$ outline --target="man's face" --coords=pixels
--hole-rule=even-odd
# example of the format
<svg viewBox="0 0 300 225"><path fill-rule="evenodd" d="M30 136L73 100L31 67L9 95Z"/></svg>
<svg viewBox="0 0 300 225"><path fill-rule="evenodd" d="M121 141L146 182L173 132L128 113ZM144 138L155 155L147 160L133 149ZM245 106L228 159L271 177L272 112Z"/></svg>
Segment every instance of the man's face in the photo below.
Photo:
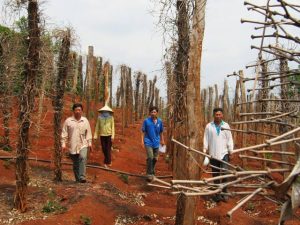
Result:
<svg viewBox="0 0 300 225"><path fill-rule="evenodd" d="M223 117L223 113L221 111L217 111L216 113L215 111L214 117L214 121L219 123L220 122L222 121Z"/></svg>
<svg viewBox="0 0 300 225"><path fill-rule="evenodd" d="M152 110L150 113L151 117L153 118L157 118L157 116L158 112L156 110Z"/></svg>
<svg viewBox="0 0 300 225"><path fill-rule="evenodd" d="M82 115L82 108L80 107L76 107L73 112L74 113L74 117L76 118L80 118Z"/></svg>

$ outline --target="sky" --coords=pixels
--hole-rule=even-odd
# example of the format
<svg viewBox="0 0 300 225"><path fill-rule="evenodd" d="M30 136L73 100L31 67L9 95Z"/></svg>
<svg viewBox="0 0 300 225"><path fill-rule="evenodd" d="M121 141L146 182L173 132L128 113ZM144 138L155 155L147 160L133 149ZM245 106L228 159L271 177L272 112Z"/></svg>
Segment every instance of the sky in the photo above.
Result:
<svg viewBox="0 0 300 225"><path fill-rule="evenodd" d="M47 18L48 25L60 27L68 26L72 26L75 30L77 37L77 49L86 55L89 44L94 46L94 55L101 56L113 63L118 77L118 73L117 65L125 64L131 67L135 71L140 70L147 74L149 79L157 74L158 78L157 87L165 94L166 83L162 71L162 59L165 47L163 44L162 34L156 24L158 18L149 12L154 9L154 4L149 0L48 0L43 3L41 7L43 13ZM201 88L216 84L221 88L226 77L226 75L238 70L245 69L245 66L254 63L257 57L257 51L249 49L253 42L250 37L254 32L253 26L248 24L241 24L241 18L249 19L254 17L246 9L243 4L244 0L208 0L206 8L206 23L203 47L201 74ZM234 92L235 82L235 78L229 78L230 93ZM250 69L244 72L250 74L254 72ZM0 0L1 6L5 0ZM1 22L4 22L0 15Z"/></svg>

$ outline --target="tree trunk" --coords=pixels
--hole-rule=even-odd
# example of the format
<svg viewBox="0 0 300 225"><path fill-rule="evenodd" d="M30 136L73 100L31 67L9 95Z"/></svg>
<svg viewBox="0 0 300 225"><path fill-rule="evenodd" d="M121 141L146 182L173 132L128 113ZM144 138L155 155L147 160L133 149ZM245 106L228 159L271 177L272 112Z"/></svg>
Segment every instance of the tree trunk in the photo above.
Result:
<svg viewBox="0 0 300 225"><path fill-rule="evenodd" d="M68 63L70 48L70 31L69 29L65 32L65 36L63 38L59 55L58 68L58 74L56 82L55 91L55 97L53 101L54 111L54 162L55 166L54 173L55 176L54 181L62 181L62 173L61 166L62 166L61 162L62 158L61 139L61 134L62 130L61 125L63 106L64 105L63 100L66 85L66 81L68 73Z"/></svg>
<svg viewBox="0 0 300 225"><path fill-rule="evenodd" d="M177 4L178 18L177 22L178 32L178 49L176 59L175 70L174 70L176 86L175 89L175 95L174 118L174 137L182 143L187 144L187 136L188 132L187 123L187 113L186 106L187 108L186 97L187 76L188 64L189 40L189 29L188 12L186 2L181 0L177 0ZM186 179L186 167L185 163L187 160L185 150L181 147L175 144L174 148L173 159L173 173L174 179Z"/></svg>
<svg viewBox="0 0 300 225"><path fill-rule="evenodd" d="M109 76L109 85L110 95L109 104L112 108L112 102L113 98L112 93L112 84L113 78L112 80L113 74L113 67L114 66L110 65Z"/></svg>
<svg viewBox="0 0 300 225"><path fill-rule="evenodd" d="M201 101L203 116L203 124L205 124L208 122L207 107L207 103L206 105L207 99L207 89L203 89L201 92Z"/></svg>
<svg viewBox="0 0 300 225"><path fill-rule="evenodd" d="M208 117L210 121L213 119L213 93L214 95L213 90L213 88L211 87L209 87L208 90L209 95L208 100Z"/></svg>
<svg viewBox="0 0 300 225"><path fill-rule="evenodd" d="M219 106L219 99L218 88L217 84L214 85L215 93L215 97L214 108L218 108Z"/></svg>
<svg viewBox="0 0 300 225"><path fill-rule="evenodd" d="M147 108L146 110L147 106L146 102L147 96L147 88L148 90L147 83L147 77L144 73L143 78L143 84L142 97L141 108L140 119L142 119L145 115L147 111Z"/></svg>
<svg viewBox="0 0 300 225"><path fill-rule="evenodd" d="M39 61L40 39L40 30L38 25L39 21L38 10L38 4L36 0L28 0L28 39L26 39L27 47L27 56L25 61L24 76L24 85L23 92L21 95L20 104L19 123L20 121L19 130L19 134L17 146L16 161L16 190L14 200L14 204L16 208L22 212L24 212L26 209L27 186L29 179L27 167L27 162L29 147L29 130L31 121L30 119L32 111L34 107L35 83L38 72L40 62Z"/></svg>
<svg viewBox="0 0 300 225"><path fill-rule="evenodd" d="M96 67L96 71L95 88L95 103L94 112L95 118L97 118L98 112L97 104L98 105L100 101L100 94L102 87L101 83L102 71L102 57L97 57L95 61Z"/></svg>
<svg viewBox="0 0 300 225"><path fill-rule="evenodd" d="M131 68L127 67L127 71L126 86L126 99L127 105L126 109L127 111L127 115L128 121L127 119L126 127L128 127L128 124L133 124L133 91L131 75Z"/></svg>
<svg viewBox="0 0 300 225"><path fill-rule="evenodd" d="M240 79L239 77L240 94L241 98L240 99L241 102L245 102L247 101L246 94L245 85L243 81L244 77L244 74L242 69L241 71L240 69L239 74ZM246 138L247 138L246 134L242 133L241 135L242 141L242 146L246 146ZM247 111L247 106L246 104L242 104L240 110L241 113L246 113ZM242 124L240 128L240 129L244 130L248 129L248 125L246 124ZM244 116L241 118L243 122L244 121L247 120L247 117ZM246 164L248 159L244 158L243 159L244 164Z"/></svg>
<svg viewBox="0 0 300 225"><path fill-rule="evenodd" d="M288 69L289 71L287 59L280 59L280 76L283 76L280 78L280 82L283 83L287 82L287 78L285 77L287 73ZM280 95L281 99L288 99L288 89L287 85L282 85L281 87L281 91ZM281 112L289 112L291 107L291 104L288 102L281 102ZM280 134L282 134L288 131L288 127L283 125L280 125L279 128ZM281 144L281 151L286 152L288 148L288 143L283 143L285 144ZM283 161L287 161L289 160L287 155L282 154L281 156L281 160ZM281 122L289 123L287 122L290 122L286 119ZM285 173L284 175L285 179L288 175L288 173ZM288 168L288 166L284 165L283 164L283 168Z"/></svg>
<svg viewBox="0 0 300 225"><path fill-rule="evenodd" d="M188 108L186 106L187 118L187 122L188 138L187 143L191 148L200 149L202 144L200 137L202 137L202 130L201 117L202 115L200 103L200 76L202 48L202 44L204 35L205 21L205 12L206 0L195 0L195 9L193 17L192 28L190 39L190 45L188 59L187 84L186 95ZM192 225L196 223L196 209L197 197L186 197L184 196L179 198L177 202L178 206L176 214L176 224ZM200 159L199 154L184 151L186 160L179 162L185 166L184 175L186 179L200 179L200 170L195 160L200 164ZM181 213L181 205L184 212L183 216Z"/></svg>
<svg viewBox="0 0 300 225"><path fill-rule="evenodd" d="M72 95L72 102L75 103L76 101L77 90L75 89L77 89L78 77L78 69L77 71L78 65L77 54L76 52L72 52L71 56L72 60L72 62L70 70L72 71L71 75L72 75L71 79L72 85L71 91Z"/></svg>
<svg viewBox="0 0 300 225"><path fill-rule="evenodd" d="M223 109L225 114L224 115L224 120L227 121L228 121L230 117L229 112L230 114L229 109L228 94L228 84L227 80L224 80L224 89L222 103L223 103L223 107L222 107Z"/></svg>
<svg viewBox="0 0 300 225"><path fill-rule="evenodd" d="M240 91L240 81L238 80L236 80L235 97L234 96L233 109L233 121L240 121L240 115L239 117L240 111L240 106L239 108L238 104L240 101L239 95ZM240 137L240 133L238 133L234 132L233 135L234 141L235 139L237 143L240 142L236 140L238 140L238 137Z"/></svg>
<svg viewBox="0 0 300 225"><path fill-rule="evenodd" d="M89 120L90 118L90 113L91 109L90 104L92 99L93 87L93 73L94 65L93 46L89 46L88 49L87 63L86 70L86 80L85 87L86 105L86 116Z"/></svg>
<svg viewBox="0 0 300 225"><path fill-rule="evenodd" d="M174 98L175 94L174 75L172 71L171 63L170 62L166 62L165 65L166 69L167 81L167 121L166 119L167 127L167 140L168 140L166 144L167 144L167 153L172 160L173 156L173 151L170 150L174 148L174 143L171 141L170 140L172 139L174 131L174 104L175 100ZM173 161L169 162L170 166L173 167L172 162Z"/></svg>
<svg viewBox="0 0 300 225"><path fill-rule="evenodd" d="M149 89L147 99L147 103L145 107L145 114L148 113L148 108L149 110L151 100L152 92L152 80L149 80Z"/></svg>
<svg viewBox="0 0 300 225"><path fill-rule="evenodd" d="M165 121L165 111L164 102L162 97L159 97L159 108L161 113L160 114L163 121Z"/></svg>
<svg viewBox="0 0 300 225"><path fill-rule="evenodd" d="M155 97L155 106L159 107L159 99L160 101L159 94L159 89L155 87L155 93L154 91ZM158 109L161 110L161 108Z"/></svg>
<svg viewBox="0 0 300 225"><path fill-rule="evenodd" d="M136 76L135 89L135 121L139 120L138 119L139 107L140 109L139 105L140 107L139 102L140 104L139 96L141 79L142 73L140 72L138 72Z"/></svg>
<svg viewBox="0 0 300 225"><path fill-rule="evenodd" d="M109 96L110 98L109 93L110 95L109 86L109 79L110 65L107 61L104 65L103 71L104 73L104 101L104 105L107 105L109 102Z"/></svg>
<svg viewBox="0 0 300 225"><path fill-rule="evenodd" d="M121 79L120 90L121 96L122 112L122 135L124 135L125 126L126 122L126 93L125 95L126 87L126 67L127 66L123 65L121 67Z"/></svg>
<svg viewBox="0 0 300 225"><path fill-rule="evenodd" d="M77 72L78 76L77 81L78 81L77 84L76 93L80 96L80 100L82 103L83 98L82 100L83 92L83 78L82 74L83 68L82 60L82 56L80 55L78 59L78 68L77 66L78 74Z"/></svg>
<svg viewBox="0 0 300 225"><path fill-rule="evenodd" d="M150 102L148 108L152 106L153 106L154 99L155 93L155 86L157 79L157 77L155 76L152 83L151 89Z"/></svg>
<svg viewBox="0 0 300 225"><path fill-rule="evenodd" d="M116 107L119 108L120 106L121 91L120 87L117 87L116 96Z"/></svg>
<svg viewBox="0 0 300 225"><path fill-rule="evenodd" d="M268 63L266 63L263 59L262 62L261 67L262 71L261 76L263 78L267 78L268 67ZM264 89L259 92L259 99L268 99L268 89ZM260 109L257 111L262 112L267 112L268 104L268 102L261 102L260 105ZM257 131L260 131L264 133L267 133L267 126L265 123L261 123L260 125L259 123L259 130ZM261 81L261 87L264 88L268 88L269 86L269 81ZM259 137L257 143L261 143L265 142L266 137L262 135L260 136ZM267 169L267 162L262 160L264 168ZM267 116L263 115L259 118L267 118L265 117ZM267 156L268 155L264 154L264 158L267 158ZM262 149L265 150L265 149L266 148Z"/></svg>

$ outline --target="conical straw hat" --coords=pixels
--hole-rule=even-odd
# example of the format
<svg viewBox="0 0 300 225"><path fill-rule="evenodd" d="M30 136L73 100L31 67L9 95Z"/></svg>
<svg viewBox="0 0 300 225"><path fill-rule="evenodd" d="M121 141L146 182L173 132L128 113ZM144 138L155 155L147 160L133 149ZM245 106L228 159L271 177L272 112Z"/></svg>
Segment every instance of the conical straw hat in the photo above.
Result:
<svg viewBox="0 0 300 225"><path fill-rule="evenodd" d="M105 105L105 106L99 109L98 112L105 111L113 112L113 111L109 106Z"/></svg>

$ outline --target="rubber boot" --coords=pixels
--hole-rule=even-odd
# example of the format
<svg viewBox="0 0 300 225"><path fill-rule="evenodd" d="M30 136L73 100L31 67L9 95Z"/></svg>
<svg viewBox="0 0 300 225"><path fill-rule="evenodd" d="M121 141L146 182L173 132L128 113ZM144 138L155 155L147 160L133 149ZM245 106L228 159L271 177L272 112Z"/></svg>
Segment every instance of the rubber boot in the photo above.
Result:
<svg viewBox="0 0 300 225"><path fill-rule="evenodd" d="M147 163L147 175L152 175L153 170L152 172L153 169L152 160L151 158L147 158L146 165Z"/></svg>
<svg viewBox="0 0 300 225"><path fill-rule="evenodd" d="M156 158L153 158L152 163L152 174L155 175L155 167L157 160Z"/></svg>

